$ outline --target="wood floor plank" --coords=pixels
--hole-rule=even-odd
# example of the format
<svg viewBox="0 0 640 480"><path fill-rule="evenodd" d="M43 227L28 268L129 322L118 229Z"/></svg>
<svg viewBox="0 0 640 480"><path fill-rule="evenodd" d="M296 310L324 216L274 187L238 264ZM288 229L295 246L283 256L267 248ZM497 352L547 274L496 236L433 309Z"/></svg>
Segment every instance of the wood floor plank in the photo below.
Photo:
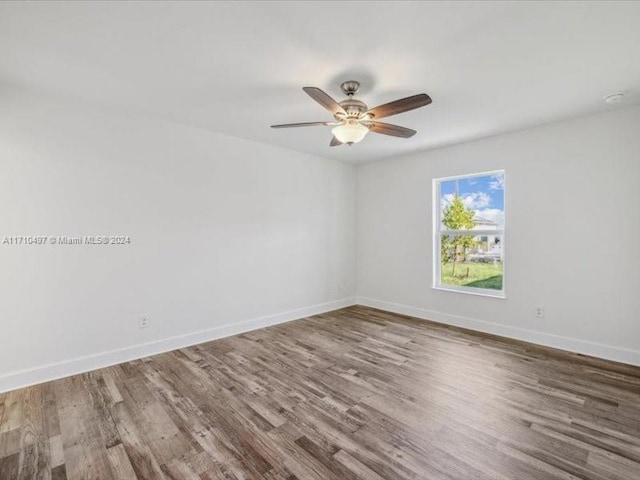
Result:
<svg viewBox="0 0 640 480"><path fill-rule="evenodd" d="M20 389L7 393L4 403L2 422L0 425L0 434L9 432L15 429L21 428L23 415L22 406L24 400L23 398L29 389Z"/></svg>
<svg viewBox="0 0 640 480"><path fill-rule="evenodd" d="M2 422L4 414L5 407L5 403L7 396L6 392L2 394L0 394L0 425L2 425Z"/></svg>
<svg viewBox="0 0 640 480"><path fill-rule="evenodd" d="M0 479L9 479L13 480L18 478L19 472L19 460L20 454L15 452L14 454L1 458L0 459Z"/></svg>
<svg viewBox="0 0 640 480"><path fill-rule="evenodd" d="M249 480L423 480L640 480L640 368L629 366L356 306L187 348L0 395L0 479L105 480Z"/></svg>
<svg viewBox="0 0 640 480"><path fill-rule="evenodd" d="M64 464L64 449L61 435L56 435L56 436L49 438L50 462L51 468L54 468Z"/></svg>
<svg viewBox="0 0 640 480"><path fill-rule="evenodd" d="M56 398L55 389L56 384L53 382L49 382L41 385L43 399L42 410L43 424L45 437L50 439L60 435L58 403Z"/></svg>
<svg viewBox="0 0 640 480"><path fill-rule="evenodd" d="M22 406L23 416L21 440L20 441L20 466L18 479L42 479L48 477L47 472L51 467L50 445L48 439L45 434L42 414L43 412L42 406L43 402L42 389L41 385L27 388Z"/></svg>
<svg viewBox="0 0 640 480"><path fill-rule="evenodd" d="M59 400L59 419L64 451L66 476L70 480L100 480L113 477L107 457L105 443L100 433L96 411L92 410L92 405L84 381L84 376L78 375L55 382L56 390L56 396Z"/></svg>
<svg viewBox="0 0 640 480"><path fill-rule="evenodd" d="M111 447L107 451L108 457L110 461L115 478L119 480L137 480L137 477L124 448L121 443Z"/></svg>
<svg viewBox="0 0 640 480"><path fill-rule="evenodd" d="M67 478L66 471L66 467L63 465L61 465L56 467L51 470L51 480L68 480Z"/></svg>
<svg viewBox="0 0 640 480"><path fill-rule="evenodd" d="M140 425L136 425L134 419L128 411L123 401L113 406L113 416L124 448L136 475L139 480L152 480L156 479L163 480L165 476L158 461L152 453L150 447L145 444L139 433ZM117 477L105 477L117 480Z"/></svg>

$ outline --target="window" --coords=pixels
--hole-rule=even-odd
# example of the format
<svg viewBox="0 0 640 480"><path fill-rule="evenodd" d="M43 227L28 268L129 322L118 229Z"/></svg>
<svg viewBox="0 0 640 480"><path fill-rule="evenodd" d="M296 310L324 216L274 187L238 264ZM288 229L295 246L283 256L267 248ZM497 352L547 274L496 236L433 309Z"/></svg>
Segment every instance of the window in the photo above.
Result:
<svg viewBox="0 0 640 480"><path fill-rule="evenodd" d="M497 171L464 176L435 179L433 184L434 200L434 288L499 297L504 297L504 251L505 239L504 186L505 180L504 171Z"/></svg>

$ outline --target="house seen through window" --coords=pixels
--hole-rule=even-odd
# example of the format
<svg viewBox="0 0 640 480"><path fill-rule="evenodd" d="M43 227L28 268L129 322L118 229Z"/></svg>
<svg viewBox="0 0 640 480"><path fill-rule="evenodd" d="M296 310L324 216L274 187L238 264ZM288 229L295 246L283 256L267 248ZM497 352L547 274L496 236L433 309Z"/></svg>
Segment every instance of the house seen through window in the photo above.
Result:
<svg viewBox="0 0 640 480"><path fill-rule="evenodd" d="M438 179L434 180L434 287L471 293L499 296L504 296L505 205L504 192L505 178L503 170L485 173Z"/></svg>

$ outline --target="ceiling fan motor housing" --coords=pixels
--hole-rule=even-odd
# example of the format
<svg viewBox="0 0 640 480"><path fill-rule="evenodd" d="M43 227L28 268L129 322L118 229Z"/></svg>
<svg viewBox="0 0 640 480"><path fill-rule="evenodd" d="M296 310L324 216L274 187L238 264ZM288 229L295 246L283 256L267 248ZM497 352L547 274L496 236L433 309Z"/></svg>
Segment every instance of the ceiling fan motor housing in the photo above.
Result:
<svg viewBox="0 0 640 480"><path fill-rule="evenodd" d="M347 114L347 118L358 118L368 110L367 105L363 102L351 97L338 103L345 110ZM343 119L345 117L342 115L335 115L335 118L339 120Z"/></svg>
<svg viewBox="0 0 640 480"><path fill-rule="evenodd" d="M338 103L347 114L347 118L358 118L369 109L364 102L354 99L353 97L358 91L360 87L360 83L353 80L342 82L341 89L349 98ZM337 120L344 120L344 115L334 115Z"/></svg>

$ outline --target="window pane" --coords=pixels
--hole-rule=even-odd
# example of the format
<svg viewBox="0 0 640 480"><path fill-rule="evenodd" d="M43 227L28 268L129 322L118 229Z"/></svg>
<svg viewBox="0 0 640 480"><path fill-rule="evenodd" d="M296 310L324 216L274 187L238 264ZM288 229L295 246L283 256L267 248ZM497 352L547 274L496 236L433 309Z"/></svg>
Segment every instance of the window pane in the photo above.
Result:
<svg viewBox="0 0 640 480"><path fill-rule="evenodd" d="M442 234L441 241L440 285L447 286L460 286L496 290L503 290L503 238L502 234L477 236L467 235L446 235Z"/></svg>
<svg viewBox="0 0 640 480"><path fill-rule="evenodd" d="M504 230L504 174L500 172L493 174L473 176L449 180L444 180L439 183L440 205L440 217L441 229L448 230Z"/></svg>

